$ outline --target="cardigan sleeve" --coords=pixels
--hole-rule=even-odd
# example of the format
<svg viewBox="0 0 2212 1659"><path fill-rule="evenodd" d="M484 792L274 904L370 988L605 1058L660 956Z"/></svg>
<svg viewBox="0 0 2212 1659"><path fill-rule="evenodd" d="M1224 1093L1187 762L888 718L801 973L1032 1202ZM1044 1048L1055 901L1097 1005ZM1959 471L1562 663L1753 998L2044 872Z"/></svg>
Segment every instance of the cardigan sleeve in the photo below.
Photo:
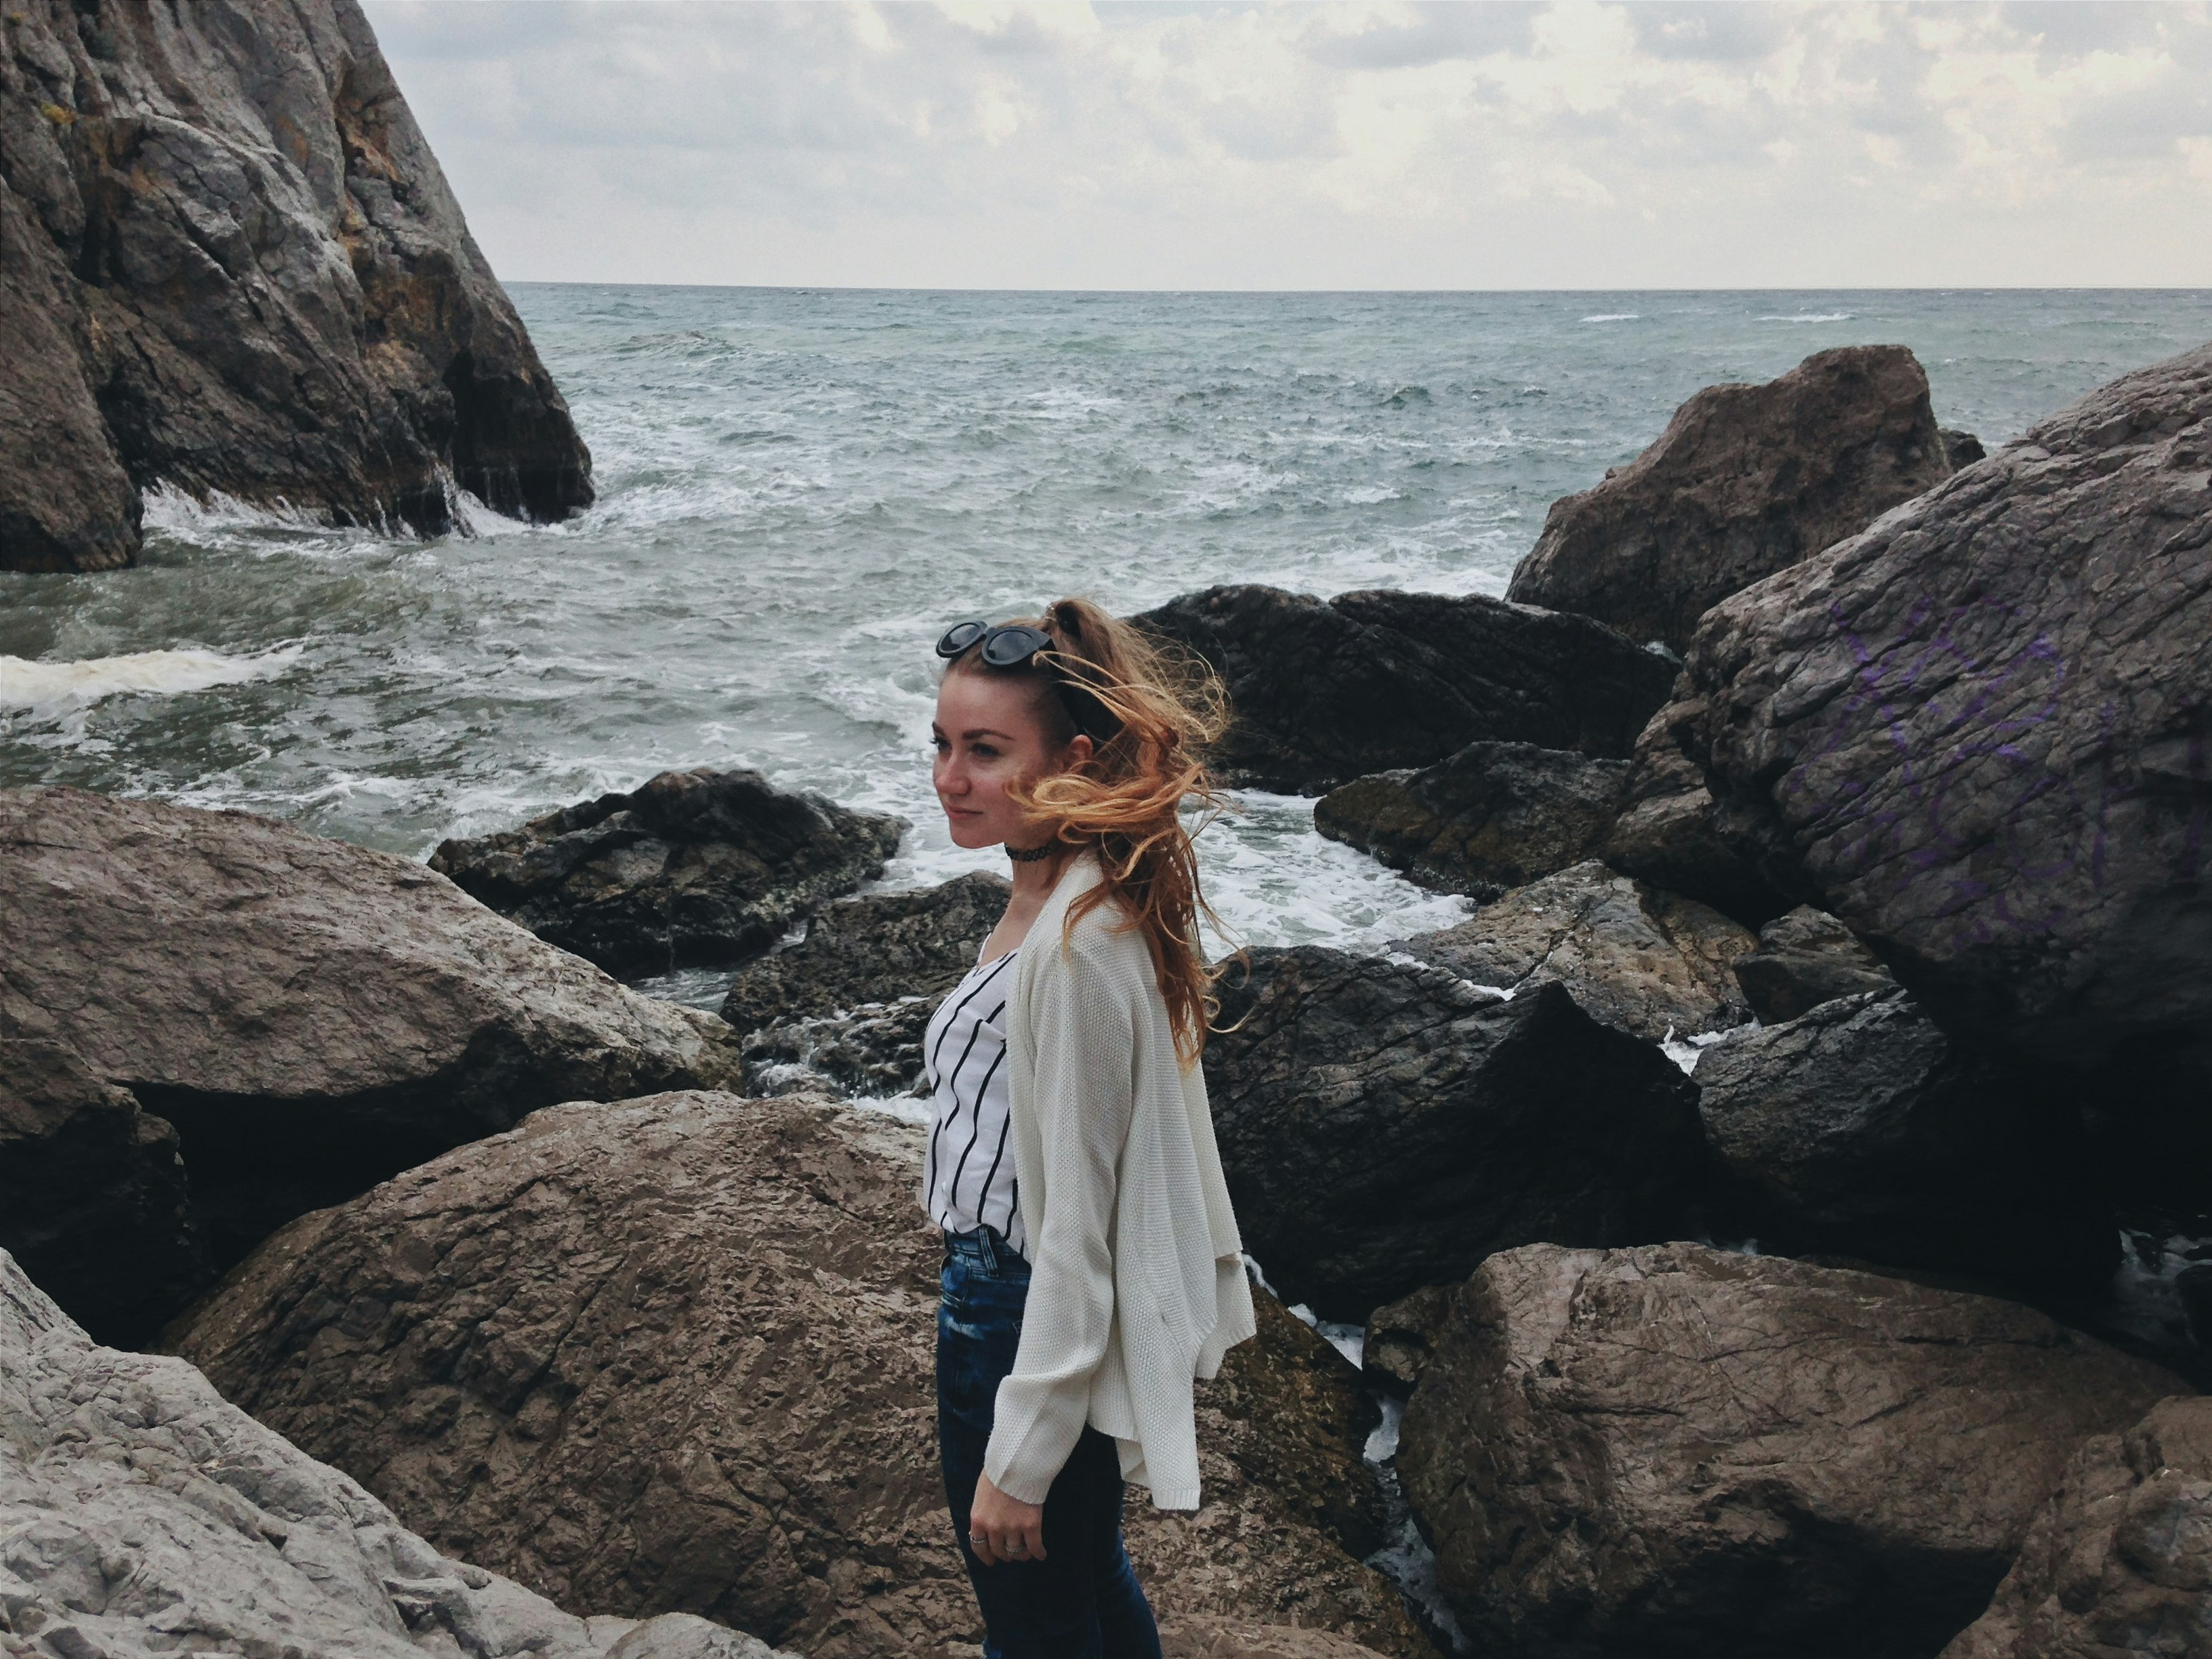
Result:
<svg viewBox="0 0 2212 1659"><path fill-rule="evenodd" d="M1048 1195L1041 1230L1030 1235L1031 1279L1013 1370L1000 1385L983 1468L998 1488L1019 1501L1039 1504L1079 1439L1087 1417L1092 1375L1106 1353L1115 1316L1114 1222L1119 1168L1133 1118L1134 1014L1117 980L1088 955L1083 941L1062 939L1036 976L1030 1014L1034 1036L1036 1119Z"/></svg>

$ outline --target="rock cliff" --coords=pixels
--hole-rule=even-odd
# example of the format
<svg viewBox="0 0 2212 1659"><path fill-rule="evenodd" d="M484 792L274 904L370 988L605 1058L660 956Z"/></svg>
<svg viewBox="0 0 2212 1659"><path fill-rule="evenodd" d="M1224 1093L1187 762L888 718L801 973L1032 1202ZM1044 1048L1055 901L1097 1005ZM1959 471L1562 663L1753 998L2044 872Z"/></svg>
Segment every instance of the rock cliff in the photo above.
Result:
<svg viewBox="0 0 2212 1659"><path fill-rule="evenodd" d="M155 483L321 511L342 521L404 523L428 534L449 527L453 484L511 514L555 520L592 500L589 455L515 313L477 247L355 0L198 0L189 7L102 0L12 0L0 25L0 331L9 359L0 387L0 570L100 569L131 563L138 545L143 492Z"/></svg>

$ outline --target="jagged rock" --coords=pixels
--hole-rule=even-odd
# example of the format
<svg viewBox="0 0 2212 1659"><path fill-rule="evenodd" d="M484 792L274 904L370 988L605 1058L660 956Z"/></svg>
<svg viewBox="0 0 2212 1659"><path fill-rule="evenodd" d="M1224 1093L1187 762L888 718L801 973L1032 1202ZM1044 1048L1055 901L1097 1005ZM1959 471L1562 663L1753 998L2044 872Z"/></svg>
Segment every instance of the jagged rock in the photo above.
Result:
<svg viewBox="0 0 2212 1659"><path fill-rule="evenodd" d="M2131 1422L2181 1382L2014 1304L1861 1273L1677 1243L1607 1252L1536 1245L1491 1256L1455 1293L1403 1422L1397 1467L1407 1497L1437 1549L1440 1586L1479 1644L1530 1659L1594 1659L1626 1653L1749 1659L1931 1654L1984 1608L2080 1440Z"/></svg>
<svg viewBox="0 0 2212 1659"><path fill-rule="evenodd" d="M780 1659L766 1645L738 1632L677 1616L645 1622L578 1619L507 1579L441 1555L348 1477L314 1461L225 1401L185 1361L96 1346L0 1251L0 1646L21 1659L150 1659L182 1651L298 1656L298 1659L420 1659L424 1653L498 1659Z"/></svg>
<svg viewBox="0 0 2212 1659"><path fill-rule="evenodd" d="M1985 1613L1942 1650L1942 1659L2103 1659L2123 1654L2157 1654L2197 1659L2212 1649L2207 1632L2212 1630L2212 1400L2170 1397L2124 1433L2094 1435L2077 1451Z"/></svg>
<svg viewBox="0 0 2212 1659"><path fill-rule="evenodd" d="M171 1335L233 1399L355 1474L434 1539L467 1539L477 1557L568 1605L694 1612L744 1625L818 1659L972 1653L978 1617L951 1534L936 1455L932 1370L939 1243L913 1194L924 1133L917 1125L803 1097L760 1102L688 1093L538 1111L512 1132L462 1148L343 1206L302 1218L259 1250ZM1276 1317L1200 1391L1204 1508L1179 1517L1132 1503L1129 1545L1164 1620L1208 1617L1333 1628L1403 1659L1427 1651L1390 1585L1320 1529L1358 1515L1358 1495L1326 1492L1342 1394L1312 1374L1313 1333Z"/></svg>
<svg viewBox="0 0 2212 1659"><path fill-rule="evenodd" d="M1619 811L1629 763L1525 744L1478 742L1429 768L1376 773L1339 787L1316 803L1314 825L1323 836L1358 847L1425 887L1487 899L1597 854Z"/></svg>
<svg viewBox="0 0 2212 1659"><path fill-rule="evenodd" d="M1600 861L1589 860L1536 881L1481 908L1466 921L1409 939L1398 948L1474 983L1514 992L1559 981L1594 1018L1653 1042L1726 1030L1752 1017L1732 972L1732 963L1757 943L1751 933L1714 909L1617 874Z"/></svg>
<svg viewBox="0 0 2212 1659"><path fill-rule="evenodd" d="M1734 972L1747 1001L1761 1020L1773 1024L1795 1020L1818 1006L1838 998L1881 993L1895 988L1896 981L1874 955L1835 918L1808 906L1801 906L1759 928L1758 947L1735 958Z"/></svg>
<svg viewBox="0 0 2212 1659"><path fill-rule="evenodd" d="M1428 1285L1371 1312L1365 1324L1363 1346L1363 1373L1372 1384L1401 1398L1412 1394L1434 1352L1436 1341L1449 1314L1455 1285Z"/></svg>
<svg viewBox="0 0 2212 1659"><path fill-rule="evenodd" d="M1249 975L1223 981L1221 1026L1204 1055L1218 1141L1246 1246L1282 1291L1332 1319L1352 1319L1419 1285L1461 1277L1488 1252L1543 1237L1597 1243L1665 1237L1676 1230L1704 1165L1693 1085L1654 1046L1596 1023L1559 984L1540 985L1507 1001L1437 968L1307 946L1252 951Z"/></svg>
<svg viewBox="0 0 2212 1659"><path fill-rule="evenodd" d="M723 1018L742 1031L752 1031L781 1021L836 1014L876 1004L896 1004L908 997L935 998L957 983L976 963L981 947L1006 909L1012 887L1003 877L975 871L933 888L874 893L840 900L811 919L804 940L744 967L733 982L721 1009Z"/></svg>
<svg viewBox="0 0 2212 1659"><path fill-rule="evenodd" d="M154 483L328 511L343 522L402 520L427 533L449 527L453 483L506 512L554 520L592 501L589 456L511 304L483 258L354 0L311 0L275 8L220 0L191 8L17 0L0 45L0 333L8 342L7 385L0 392L0 569L96 569L131 563L138 545L142 490Z"/></svg>
<svg viewBox="0 0 2212 1659"><path fill-rule="evenodd" d="M2201 1105L2212 1079L2212 902L2205 896L2202 827L2212 805L2212 346L2114 381L1857 537L1724 602L1706 618L1686 659L1696 704L1682 722L1713 788L1722 827L1780 885L1834 915L1873 949L1954 1035L2084 1079L2149 1166L2191 1202L2212 1178L2212 1133Z"/></svg>
<svg viewBox="0 0 2212 1659"><path fill-rule="evenodd" d="M894 1003L866 1005L849 1013L781 1020L750 1033L743 1047L747 1090L757 1094L774 1095L823 1090L870 1097L917 1093L925 1070L923 1048L927 1027L945 993L907 999Z"/></svg>
<svg viewBox="0 0 2212 1659"><path fill-rule="evenodd" d="M1835 1254L1896 1267L1972 1273L2035 1288L2090 1285L2107 1279L2117 1262L2116 1226L2094 1182L2083 1177L2087 1150L2069 1105L2012 1067L1959 1053L1905 993L1830 1000L1791 1023L1735 1030L1702 1052L1694 1072L1707 1138L1729 1196L1723 1201L1734 1231L1754 1236L1768 1251Z"/></svg>
<svg viewBox="0 0 2212 1659"><path fill-rule="evenodd" d="M90 1072L176 1128L190 1180L193 1216L220 1268L293 1215L350 1197L390 1175L558 1100L619 1098L647 1088L734 1080L740 1067L733 1033L712 1016L647 1000L492 914L419 865L240 812L206 812L58 787L0 792L0 1018L13 1010L78 1055Z"/></svg>
<svg viewBox="0 0 2212 1659"><path fill-rule="evenodd" d="M1955 471L1985 458L1988 452L1978 438L1972 433L1956 428L1942 428L1939 433L1949 465Z"/></svg>
<svg viewBox="0 0 2212 1659"><path fill-rule="evenodd" d="M1656 640L1680 652L1713 604L1865 528L1884 512L1933 488L1954 471L1931 410L1925 372L1905 346L1854 346L1819 352L1771 383L1708 386L1683 404L1653 445L1591 489L1553 502L1536 545L1516 569L1508 592L1510 599L1597 617L1639 641Z"/></svg>
<svg viewBox="0 0 2212 1659"><path fill-rule="evenodd" d="M1195 1620L1172 1623L1161 1632L1164 1659L1372 1659L1373 1650L1342 1635L1279 1625L1263 1625L1215 1620Z"/></svg>
<svg viewBox="0 0 2212 1659"><path fill-rule="evenodd" d="M1664 890L1698 901L1754 928L1791 908L1792 900L1783 895L1721 836L1715 820L1714 804L1700 769L1682 750L1671 725L1680 706L1673 703L1656 713L1638 737L1619 811L1599 853L1614 868Z"/></svg>
<svg viewBox="0 0 2212 1659"><path fill-rule="evenodd" d="M429 865L477 899L556 945L613 972L630 976L739 960L766 949L801 915L880 874L903 829L898 818L854 811L816 796L777 791L758 772L701 770L660 774L633 793L607 794L537 818L514 831L442 842Z"/></svg>
<svg viewBox="0 0 2212 1659"><path fill-rule="evenodd" d="M1214 759L1224 778L1236 785L1317 794L1377 770L1430 765L1478 740L1496 739L1623 758L1650 715L1665 701L1674 672L1667 661L1589 620L1476 596L1456 597L1370 590L1325 600L1255 585L1189 593L1133 619L1143 629L1195 652L1223 676L1233 702L1234 720Z"/></svg>

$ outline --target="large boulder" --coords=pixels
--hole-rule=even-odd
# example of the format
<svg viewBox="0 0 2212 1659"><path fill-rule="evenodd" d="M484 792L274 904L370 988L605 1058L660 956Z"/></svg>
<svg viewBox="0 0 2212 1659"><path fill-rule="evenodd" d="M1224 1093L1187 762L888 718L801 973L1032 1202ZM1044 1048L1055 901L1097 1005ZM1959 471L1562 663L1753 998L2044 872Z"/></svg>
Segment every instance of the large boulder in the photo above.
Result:
<svg viewBox="0 0 2212 1659"><path fill-rule="evenodd" d="M1721 835L1714 804L1700 769L1681 749L1672 724L1678 706L1671 703L1654 715L1637 740L1618 811L1598 853L1613 867L1660 889L1695 899L1754 929L1791 908L1795 901L1783 894Z"/></svg>
<svg viewBox="0 0 2212 1659"><path fill-rule="evenodd" d="M1412 938L1397 948L1475 984L1514 992L1561 982L1592 1018L1655 1042L1721 1031L1747 1022L1752 1014L1733 974L1733 963L1756 945L1754 935L1711 908L1654 889L1591 860L1556 872L1481 907L1465 922Z"/></svg>
<svg viewBox="0 0 2212 1659"><path fill-rule="evenodd" d="M1723 599L1864 529L1884 512L1941 483L1954 470L1931 409L1926 374L1905 346L1856 346L1821 351L1771 383L1708 386L1680 407L1656 441L1592 489L1553 502L1537 544L1516 571L1508 594L1513 600L1598 617L1639 641L1656 640L1679 652L1686 645L1705 611Z"/></svg>
<svg viewBox="0 0 2212 1659"><path fill-rule="evenodd" d="M735 1036L713 1016L647 1000L494 915L422 866L240 812L207 812L57 787L0 793L0 1019L66 1047L94 1077L174 1127L191 1180L191 1212L219 1268L294 1215L343 1200L459 1143L506 1128L534 1108L562 1100L617 1098L658 1087L723 1083L740 1074Z"/></svg>
<svg viewBox="0 0 2212 1659"><path fill-rule="evenodd" d="M1754 1012L1764 1023L1777 1024L1796 1019L1820 1004L1841 998L1881 993L1895 988L1896 981L1874 955L1835 918L1808 906L1800 906L1760 927L1757 948L1735 957L1734 973Z"/></svg>
<svg viewBox="0 0 2212 1659"><path fill-rule="evenodd" d="M0 331L9 345L0 398L0 569L104 569L136 557L143 489L154 483L326 511L343 523L404 521L428 533L449 527L456 483L505 512L554 520L592 501L589 456L512 305L483 257L354 0L315 0L276 7L222 0L188 8L20 0L0 46Z"/></svg>
<svg viewBox="0 0 2212 1659"><path fill-rule="evenodd" d="M1693 1086L1656 1047L1595 1021L1559 984L1545 984L1509 1000L1434 967L1307 946L1252 951L1248 972L1223 982L1222 1030L1208 1042L1204 1060L1221 1157L1246 1245L1277 1286L1328 1318L1353 1320L1419 1285L1461 1277L1489 1252L1543 1238L1594 1244L1647 1240L1677 1231L1704 1170Z"/></svg>
<svg viewBox="0 0 2212 1659"><path fill-rule="evenodd" d="M738 961L769 948L795 919L880 874L904 827L897 818L850 810L819 797L778 791L757 772L697 770L660 774L634 792L611 793L545 815L513 831L442 842L429 866L481 902L558 946L626 977Z"/></svg>
<svg viewBox="0 0 2212 1659"><path fill-rule="evenodd" d="M1451 1297L1403 1422L1397 1467L1408 1500L1436 1547L1441 1587L1479 1644L1530 1659L1594 1659L1626 1653L1716 1659L1932 1655L1984 1607L2074 1449L2085 1437L2123 1427L2184 1383L2017 1305L1871 1275L1677 1243L1607 1252L1536 1245L1491 1256Z"/></svg>
<svg viewBox="0 0 2212 1659"><path fill-rule="evenodd" d="M184 1651L341 1659L421 1659L425 1653L489 1659L778 1659L753 1637L680 1615L651 1620L577 1617L503 1577L442 1555L349 1477L313 1460L222 1398L185 1361L96 1346L0 1251L0 1647L21 1659L148 1659Z"/></svg>
<svg viewBox="0 0 2212 1659"><path fill-rule="evenodd" d="M1698 1056L1699 1109L1726 1196L1723 1202L1731 1234L1753 1236L1769 1252L1841 1255L1896 1267L1967 1273L2034 1290L2086 1289L2107 1278L2117 1263L2117 1229L2096 1181L2086 1177L2082 1133L2069 1106L2018 1069L1958 1051L1905 992L1827 1000L1794 1022L1732 1030Z"/></svg>
<svg viewBox="0 0 2212 1659"><path fill-rule="evenodd" d="M1520 742L1611 757L1626 757L1647 719L1665 702L1674 673L1668 662L1593 621L1485 598L1362 590L1326 600L1260 586L1234 586L1187 594L1133 620L1153 635L1196 653L1224 678L1235 717L1214 760L1228 782L1290 793L1319 793L1376 770L1431 765L1480 739Z"/></svg>
<svg viewBox="0 0 2212 1659"><path fill-rule="evenodd" d="M2196 1659L2212 1650L2212 1400L2176 1397L2162 1401L2126 1432L2094 1435L2076 1453L1984 1614L1943 1650L1942 1659L2104 1659L2124 1654L2155 1654Z"/></svg>
<svg viewBox="0 0 2212 1659"><path fill-rule="evenodd" d="M352 1473L433 1540L467 1540L479 1559L562 1602L637 1615L682 1610L740 1624L820 1659L972 1654L978 1619L951 1531L936 1455L933 1366L939 1240L914 1197L924 1133L917 1125L817 1099L683 1093L537 1112L514 1131L454 1152L343 1206L302 1218L256 1253L171 1336L238 1404ZM1129 1543L1164 1620L1212 1617L1332 1628L1403 1659L1425 1652L1394 1589L1325 1528L1360 1539L1364 1507L1339 1443L1358 1428L1355 1381L1318 1373L1320 1339L1284 1315L1237 1351L1199 1398L1205 1506L1184 1516L1131 1504Z"/></svg>
<svg viewBox="0 0 2212 1659"><path fill-rule="evenodd" d="M1629 763L1521 743L1477 742L1431 767L1377 773L1341 786L1316 803L1314 825L1322 836L1359 848L1425 887L1486 899L1598 854L1620 809Z"/></svg>
<svg viewBox="0 0 2212 1659"><path fill-rule="evenodd" d="M1726 601L1707 616L1686 658L1692 696L1680 719L1711 781L1723 827L1782 885L1841 919L1956 1036L2085 1077L2117 1115L2149 1122L2144 1157L2199 1196L2212 1172L2212 1133L2201 1105L2212 1080L2212 897L2205 888L2203 826L2212 806L2212 346L2116 380L1855 538Z"/></svg>

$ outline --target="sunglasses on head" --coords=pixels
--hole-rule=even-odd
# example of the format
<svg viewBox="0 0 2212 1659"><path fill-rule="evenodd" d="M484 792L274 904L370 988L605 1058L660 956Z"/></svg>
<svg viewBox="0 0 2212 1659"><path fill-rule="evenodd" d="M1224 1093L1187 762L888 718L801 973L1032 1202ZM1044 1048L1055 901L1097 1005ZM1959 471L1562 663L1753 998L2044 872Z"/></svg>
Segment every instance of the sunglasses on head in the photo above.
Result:
<svg viewBox="0 0 2212 1659"><path fill-rule="evenodd" d="M1010 669L1023 664L1039 652L1053 648L1052 637L1043 630L1026 624L1010 623L990 625L979 619L957 623L941 636L935 647L939 658L951 659L963 655L981 642L981 659L988 666Z"/></svg>

